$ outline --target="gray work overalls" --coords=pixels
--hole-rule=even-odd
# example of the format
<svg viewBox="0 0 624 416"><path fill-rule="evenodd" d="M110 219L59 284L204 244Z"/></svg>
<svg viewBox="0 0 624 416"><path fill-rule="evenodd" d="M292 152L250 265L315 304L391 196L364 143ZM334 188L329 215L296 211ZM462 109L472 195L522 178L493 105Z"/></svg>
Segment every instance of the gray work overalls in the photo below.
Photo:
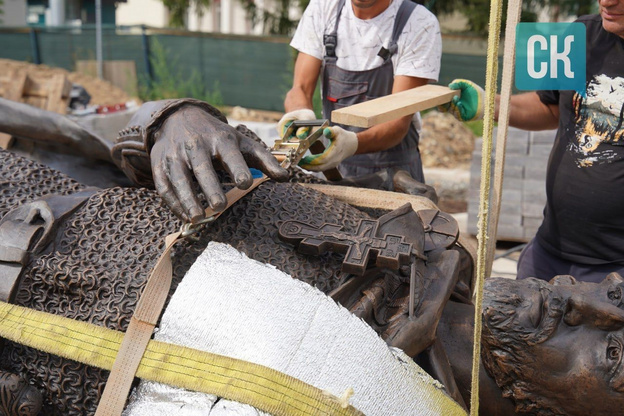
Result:
<svg viewBox="0 0 624 416"><path fill-rule="evenodd" d="M325 118L330 118L332 110L341 108L391 94L394 80L394 70L391 57L397 50L397 40L416 5L411 0L403 0L395 19L392 37L387 49L382 47L378 54L384 59L383 64L376 68L364 71L349 71L339 68L336 64L337 58L335 54L336 49L338 25L345 0L339 0L336 22L333 32L324 36L325 55L323 59L322 82L323 104L323 113ZM417 131L411 122L408 133L398 145L383 151L367 154L355 155L346 159L339 165L339 169L343 176L348 177L365 175L389 168L408 170L414 179L424 182L421 159L418 148L419 136ZM350 126L340 125L341 127L354 132L359 132L365 129Z"/></svg>

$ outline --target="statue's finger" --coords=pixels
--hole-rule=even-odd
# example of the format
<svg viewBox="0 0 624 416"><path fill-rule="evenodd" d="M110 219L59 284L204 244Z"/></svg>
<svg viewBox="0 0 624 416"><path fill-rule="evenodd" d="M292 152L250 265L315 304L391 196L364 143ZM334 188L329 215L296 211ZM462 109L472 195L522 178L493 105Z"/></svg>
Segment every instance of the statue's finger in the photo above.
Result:
<svg viewBox="0 0 624 416"><path fill-rule="evenodd" d="M230 176L238 188L242 189L246 189L251 186L253 179L252 175L242 154L235 139L230 137L231 138L219 140L218 156L224 169L230 174ZM229 134L239 134L235 132Z"/></svg>
<svg viewBox="0 0 624 416"><path fill-rule="evenodd" d="M384 283L383 279L379 279L373 283L370 288L364 291L363 295L360 299L349 311L366 322L371 322L374 318L374 311L382 304L384 297Z"/></svg>
<svg viewBox="0 0 624 416"><path fill-rule="evenodd" d="M190 219L193 224L204 218L204 211L192 187L192 175L186 161L182 160L178 157L172 157L167 159L167 168L168 176L174 191L183 209Z"/></svg>
<svg viewBox="0 0 624 416"><path fill-rule="evenodd" d="M175 215L187 222L191 221L184 211L166 174L164 168L163 163L160 162L152 167L154 183L157 191L165 203Z"/></svg>
<svg viewBox="0 0 624 416"><path fill-rule="evenodd" d="M425 316L418 316L414 318L409 318L407 313L408 307L404 303L388 321L388 325L385 330L381 335L388 345L401 349L407 354L412 357L423 351L431 345L435 339L435 328L438 326Z"/></svg>
<svg viewBox="0 0 624 416"><path fill-rule="evenodd" d="M245 157L249 166L260 170L272 179L279 181L284 181L288 179L288 171L282 167L275 157L265 148L258 142L247 140L241 142L241 151Z"/></svg>
<svg viewBox="0 0 624 416"><path fill-rule="evenodd" d="M227 206L227 200L223 191L219 178L214 169L211 158L207 154L206 152L198 151L192 151L194 152L189 152L188 157L190 161L194 176L195 176L211 208L216 211L222 211Z"/></svg>

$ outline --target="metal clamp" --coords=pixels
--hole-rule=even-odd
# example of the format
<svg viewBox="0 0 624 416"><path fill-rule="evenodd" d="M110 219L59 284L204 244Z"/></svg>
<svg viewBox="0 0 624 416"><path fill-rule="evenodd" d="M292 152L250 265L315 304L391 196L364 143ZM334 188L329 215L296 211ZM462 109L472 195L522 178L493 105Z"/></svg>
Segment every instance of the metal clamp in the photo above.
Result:
<svg viewBox="0 0 624 416"><path fill-rule="evenodd" d="M181 232L180 237L183 238L188 238L196 241L199 239L196 237L192 237L196 234L202 229L203 229L206 224L212 222L216 219L214 215L203 219L196 223L195 224L191 223L186 223L181 226L180 231Z"/></svg>
<svg viewBox="0 0 624 416"><path fill-rule="evenodd" d="M281 162L282 167L287 168L298 163L310 148L321 136L325 128L329 126L329 120L325 119L317 120L295 120L289 125L281 139L276 140L271 153ZM302 139L296 137L296 131L303 127L317 128L313 132Z"/></svg>

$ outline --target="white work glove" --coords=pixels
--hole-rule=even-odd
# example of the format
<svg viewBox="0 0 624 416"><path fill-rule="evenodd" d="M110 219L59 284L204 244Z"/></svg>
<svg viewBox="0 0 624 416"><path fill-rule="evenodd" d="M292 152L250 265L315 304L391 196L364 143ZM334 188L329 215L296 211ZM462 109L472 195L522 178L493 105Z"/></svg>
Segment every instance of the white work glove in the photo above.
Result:
<svg viewBox="0 0 624 416"><path fill-rule="evenodd" d="M324 136L330 140L330 144L323 153L316 155L306 156L299 162L299 166L307 170L314 171L325 171L336 167L345 159L355 154L358 147L358 139L356 133L342 129L341 127L333 126L334 127L325 128L323 132Z"/></svg>
<svg viewBox="0 0 624 416"><path fill-rule="evenodd" d="M287 129L293 121L298 120L315 120L316 116L313 110L309 109L301 109L292 111L285 114L280 120L277 125L277 131L280 138L284 138L284 135ZM306 138L310 131L310 127L300 127L294 135L300 139Z"/></svg>
<svg viewBox="0 0 624 416"><path fill-rule="evenodd" d="M449 104L437 108L442 111L447 111L454 115L459 121L471 121L483 119L484 111L484 90L478 85L470 80L462 79L455 79L449 84L449 88L455 90L461 90L461 96L455 96Z"/></svg>

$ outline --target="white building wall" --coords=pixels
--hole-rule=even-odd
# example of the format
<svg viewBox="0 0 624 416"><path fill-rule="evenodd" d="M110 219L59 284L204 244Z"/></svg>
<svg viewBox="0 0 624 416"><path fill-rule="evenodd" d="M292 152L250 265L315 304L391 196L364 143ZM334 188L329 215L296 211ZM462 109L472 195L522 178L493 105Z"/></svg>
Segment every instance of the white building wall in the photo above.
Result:
<svg viewBox="0 0 624 416"><path fill-rule="evenodd" d="M187 22L187 26L188 30L194 31L207 32L214 32L219 26L219 24L215 24L215 15L216 15L214 2L206 11L205 9L201 19L200 19L196 12L196 8L192 5L189 11ZM220 8L217 4L216 9Z"/></svg>
<svg viewBox="0 0 624 416"><path fill-rule="evenodd" d="M188 23L187 28L192 31L213 32L228 34L239 34L243 35L254 34L261 34L261 27L253 28L250 21L247 18L246 13L237 0L213 0L213 4L205 11L203 17L199 18L194 7L189 8Z"/></svg>
<svg viewBox="0 0 624 416"><path fill-rule="evenodd" d="M254 27L247 17L245 10L237 0L213 0L213 4L204 11L203 16L199 18L193 5L189 10L187 18L187 29L192 31L213 32L228 34L253 35L262 35L262 24L260 20ZM143 24L154 27L162 28L168 26L168 12L160 0L128 0L128 3L118 3L116 17L118 25L130 25ZM274 0L258 0L257 5L260 10L271 6Z"/></svg>
<svg viewBox="0 0 624 416"><path fill-rule="evenodd" d="M26 26L27 11L26 10L26 0L4 0L4 4L1 7L4 13L0 17L0 27Z"/></svg>
<svg viewBox="0 0 624 416"><path fill-rule="evenodd" d="M116 10L116 19L117 25L139 25L143 24L149 26L160 28L168 27L169 15L168 11L161 0L129 0L125 3L118 3Z"/></svg>

